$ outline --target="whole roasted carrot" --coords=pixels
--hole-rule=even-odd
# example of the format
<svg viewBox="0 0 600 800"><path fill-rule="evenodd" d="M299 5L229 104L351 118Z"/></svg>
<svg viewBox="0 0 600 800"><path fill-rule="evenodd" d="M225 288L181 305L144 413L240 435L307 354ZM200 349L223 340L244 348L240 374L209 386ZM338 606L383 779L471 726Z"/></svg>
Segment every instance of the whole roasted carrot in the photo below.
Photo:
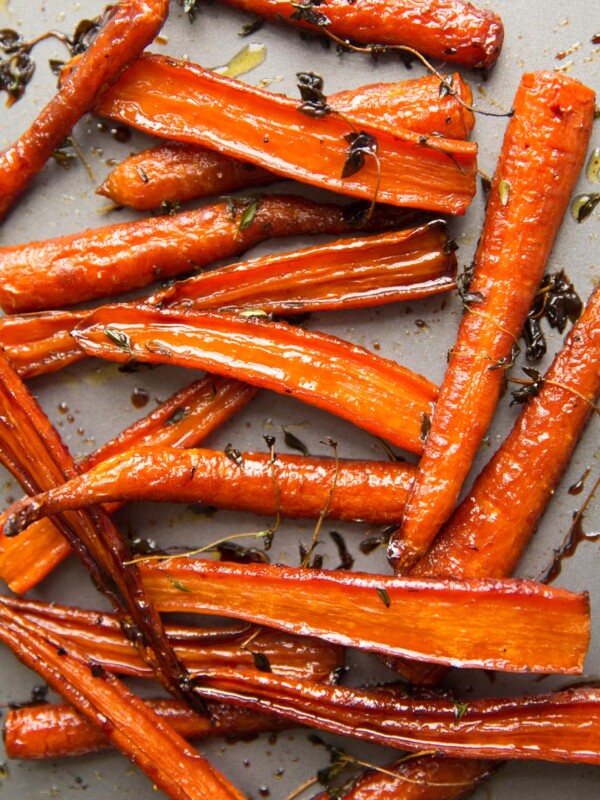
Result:
<svg viewBox="0 0 600 800"><path fill-rule="evenodd" d="M308 114L301 111L302 103L216 74L190 63L154 55L141 57L104 96L96 108L97 113L161 137L205 146L268 169L279 175L355 197L441 213L463 214L475 192L476 164L476 144L420 134L397 126L363 125L360 120L331 113ZM353 155L360 149L363 155Z"/></svg>
<svg viewBox="0 0 600 800"><path fill-rule="evenodd" d="M207 761L143 702L130 693L119 680L58 638L51 635L43 628L25 619L10 607L10 602L0 597L0 641L7 645L23 663L33 669L118 748L147 774L153 782L175 800L242 800L242 795Z"/></svg>
<svg viewBox="0 0 600 800"><path fill-rule="evenodd" d="M157 35L167 16L169 0L120 0L112 10L92 43L54 97L45 107L28 130L13 144L0 153L0 219L5 215L17 197L24 191L35 175L67 137L78 120L93 107L101 94Z"/></svg>
<svg viewBox="0 0 600 800"><path fill-rule="evenodd" d="M136 446L155 444L184 447L196 445L248 403L255 393L256 389L237 381L208 375L177 392L148 415L135 423L79 463L80 469L86 470L105 459ZM22 593L30 589L50 573L71 551L64 537L50 519L38 521L20 538L20 545L0 534L0 576L14 592Z"/></svg>
<svg viewBox="0 0 600 800"><path fill-rule="evenodd" d="M319 233L341 234L354 228L342 206L315 203L299 197L274 195L218 203L193 211L101 227L43 242L36 242L0 249L0 303L5 311L12 313L60 307L99 297L111 296L205 266L216 260L236 255L268 238ZM405 213L383 208L370 221L368 229L383 229L400 225ZM414 218L414 212L408 212L408 221Z"/></svg>
<svg viewBox="0 0 600 800"><path fill-rule="evenodd" d="M426 379L390 361L335 337L305 330L283 323L269 322L257 317L240 317L228 314L176 310L106 306L90 315L73 333L80 346L90 355L122 362L165 363L212 371L297 398L338 415L369 431L413 452L420 452L423 445L421 435L423 418L429 414L436 395L436 387Z"/></svg>
<svg viewBox="0 0 600 800"><path fill-rule="evenodd" d="M318 32L329 31L339 38L366 44L381 45L406 45L426 55L474 68L488 68L494 64L502 47L504 32L500 16L488 10L476 8L464 0L373 0L367 2L349 3L344 0L330 0L325 4L307 4L307 9L285 0L224 0L229 4L276 22L285 22Z"/></svg>
<svg viewBox="0 0 600 800"><path fill-rule="evenodd" d="M123 452L97 464L53 492L49 515L64 509L80 508L96 504L129 501L150 501L196 503L269 516L280 514L285 517L317 518L326 507L328 517L377 525L389 524L399 517L414 475L414 466L401 462L346 460L306 456L233 451L219 451L158 446L147 446Z"/></svg>
<svg viewBox="0 0 600 800"><path fill-rule="evenodd" d="M461 322L414 485L400 531L391 540L389 555L398 572L408 569L424 554L440 527L452 512L462 485L494 411L503 384L504 372L540 281L558 229L587 150L594 113L594 93L575 80L555 73L540 72L524 75L515 99L514 114L508 125L488 203L483 233L478 248L466 312Z"/></svg>
<svg viewBox="0 0 600 800"><path fill-rule="evenodd" d="M116 203L142 210L157 208L165 202L182 202L198 197L224 193L250 186L259 186L279 179L267 170L200 146L178 142L167 142L127 158L112 171L97 192L108 197ZM374 84L330 95L328 102L336 111L376 127L382 123L391 128L398 125L423 134L439 133L448 138L466 139L473 128L474 114L467 108L473 100L470 88L457 73L446 78L452 85L452 92L440 93L440 80L432 75L401 82Z"/></svg>

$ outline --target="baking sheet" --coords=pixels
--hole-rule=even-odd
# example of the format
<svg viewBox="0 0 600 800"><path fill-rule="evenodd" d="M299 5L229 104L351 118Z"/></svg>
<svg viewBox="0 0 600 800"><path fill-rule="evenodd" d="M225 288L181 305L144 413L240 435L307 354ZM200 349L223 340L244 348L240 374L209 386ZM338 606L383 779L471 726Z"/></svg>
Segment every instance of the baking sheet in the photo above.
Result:
<svg viewBox="0 0 600 800"><path fill-rule="evenodd" d="M393 55L376 61L354 54L339 55L316 41L302 41L297 31L267 25L246 40L238 36L249 15L213 3L204 5L192 26L174 1L163 39L153 49L209 66L224 64L248 41L266 45L265 63L243 78L249 82L270 81L270 90L296 95L295 72L310 70L323 74L327 93L373 81L404 79L423 73L416 63L410 71ZM590 41L600 30L598 8L587 0L573 0L568 4L545 0L485 2L504 17L507 39L498 64L484 83L480 75L461 70L472 82L477 103L493 110L508 110L523 70L560 68L600 90L600 48ZM190 379L189 373L165 368L128 375L119 374L113 365L89 361L49 378L32 380L31 387L75 454L81 457ZM108 171L107 161L120 159L150 141L137 134L127 143L116 142L89 117L76 128L76 135L93 169L94 183L79 162L66 171L50 163L0 230L0 245L17 244L138 216L132 212L106 213L94 189ZM440 382L461 311L457 297L442 297L372 310L314 315L309 325L370 347ZM0 797L28 800L45 797L76 798L137 798L154 796L150 782L119 755L106 754L54 763L11 762L0 773ZM328 753L308 742L305 730L230 745L216 740L199 748L248 796L281 799L327 764ZM339 444L340 456L385 457L382 447L366 433L290 399L265 393L209 441L207 446L261 449L265 432L278 436L278 450L285 451L280 426L290 426L314 454L328 452L322 441L331 435ZM474 797L506 800L597 799L600 782L598 768L531 762L506 766ZM138 504L118 516L121 526L163 544L176 542L195 547L235 532L258 530L260 523L252 517L222 512L206 520L181 507ZM567 491L591 467L585 486L589 489L598 475L598 418L593 419L520 569L521 576L536 577L550 560L587 492L575 497ZM565 269L585 299L600 275L600 217L597 211L583 226L568 217L560 231L548 270ZM100 13L103 3L11 0L0 4L0 28L16 28L29 39L51 28L70 33L79 19ZM55 81L47 65L48 58L65 59L65 50L52 39L35 49L37 70L24 98L10 110L0 105L0 146L5 146L20 133L52 93ZM572 559L565 560L557 584L591 591L594 634L586 668L588 678L600 674L598 572L600 565L599 543L583 542ZM535 680L525 676L487 675L467 671L452 678L462 697L538 692L567 683L564 679ZM100 608L101 602L78 565L70 561L58 569L32 596ZM38 679L0 649L0 704L27 700ZM506 121L479 116L475 131L482 169L492 174ZM460 246L459 264L470 264L481 226L483 203L479 196L464 219L450 224ZM298 541L309 541L313 525L287 521L277 536L272 559L298 565ZM386 569L382 551L362 557L357 546L366 533L364 526L336 524L360 568L370 571ZM374 658L351 652L348 658L350 683L370 683L390 677ZM504 400L477 462L480 467L501 440L518 411ZM397 753L347 740L342 746L364 760L386 764ZM587 511L584 526L587 533L600 531L600 500L597 496ZM4 504L20 495L18 486L2 472ZM141 388L150 395L149 405L139 411L132 405L132 392ZM252 255L302 242L268 243L252 251ZM335 550L324 543L328 566L337 563ZM583 175L576 192L597 190ZM556 336L548 347L551 354L560 346ZM591 147L600 146L597 125Z"/></svg>

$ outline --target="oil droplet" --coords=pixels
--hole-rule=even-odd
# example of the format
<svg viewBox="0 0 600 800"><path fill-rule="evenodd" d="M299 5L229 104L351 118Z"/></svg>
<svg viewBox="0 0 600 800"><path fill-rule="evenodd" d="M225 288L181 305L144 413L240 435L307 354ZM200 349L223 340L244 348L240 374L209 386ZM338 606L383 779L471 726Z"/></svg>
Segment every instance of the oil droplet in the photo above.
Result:
<svg viewBox="0 0 600 800"><path fill-rule="evenodd" d="M600 183L600 148L595 148L591 154L587 166L586 175L589 180L595 183Z"/></svg>
<svg viewBox="0 0 600 800"><path fill-rule="evenodd" d="M149 393L144 389L140 387L135 387L131 395L131 402L134 407L140 409L146 406L149 400Z"/></svg>
<svg viewBox="0 0 600 800"><path fill-rule="evenodd" d="M73 423L75 420L75 418L73 414L69 413L68 415L67 413L67 420L69 423Z"/></svg>
<svg viewBox="0 0 600 800"><path fill-rule="evenodd" d="M588 469L584 473L581 478L568 488L568 493L571 495L579 495L583 490L585 483L585 481L589 475L592 467L588 467Z"/></svg>
<svg viewBox="0 0 600 800"><path fill-rule="evenodd" d="M260 796L265 798L270 796L270 790L268 787L262 786L259 789L259 794Z"/></svg>
<svg viewBox="0 0 600 800"><path fill-rule="evenodd" d="M596 207L600 202L600 193L594 194L581 194L576 196L573 200L571 206L571 213L576 222L582 223L589 218L594 211Z"/></svg>
<svg viewBox="0 0 600 800"><path fill-rule="evenodd" d="M66 414L69 410L68 406L65 402L61 402L60 404L59 402L58 409L59 413L64 414Z"/></svg>
<svg viewBox="0 0 600 800"><path fill-rule="evenodd" d="M214 68L213 71L230 78L236 78L249 72L263 63L266 57L266 45L257 43L250 43L244 47L237 53L233 57L227 64Z"/></svg>

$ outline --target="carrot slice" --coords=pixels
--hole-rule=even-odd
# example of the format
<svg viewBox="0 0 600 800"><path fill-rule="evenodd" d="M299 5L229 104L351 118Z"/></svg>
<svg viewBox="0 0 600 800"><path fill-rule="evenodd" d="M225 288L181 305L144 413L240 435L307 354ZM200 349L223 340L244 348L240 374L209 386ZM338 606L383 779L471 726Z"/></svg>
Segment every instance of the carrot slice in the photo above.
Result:
<svg viewBox="0 0 600 800"><path fill-rule="evenodd" d="M0 153L0 219L4 217L15 200L26 188L36 174L67 137L78 120L93 107L102 93L157 35L167 17L169 4L168 0L121 0L115 6L90 46L52 100L48 103L28 130L13 144Z"/></svg>
<svg viewBox="0 0 600 800"><path fill-rule="evenodd" d="M167 142L127 158L112 171L97 192L112 199L115 203L143 210L157 208L165 202L183 202L197 197L219 194L275 181L279 178L267 170L200 146L178 142ZM449 138L466 139L474 126L474 114L465 106L473 102L470 87L456 74L445 78L452 84L452 92L441 93L439 79L432 75L401 82L374 84L334 94L328 98L329 104L338 111L375 127L384 124L388 127L399 125L423 134L438 133Z"/></svg>
<svg viewBox="0 0 600 800"><path fill-rule="evenodd" d="M80 346L90 355L122 362L133 360L148 363L165 363L209 370L296 397L340 416L369 431L413 452L422 450L421 428L424 415L429 415L436 393L435 385L395 363L335 337L308 331L283 323L267 322L260 318L215 313L107 306L91 314L73 333Z"/></svg>
<svg viewBox="0 0 600 800"><path fill-rule="evenodd" d="M476 164L476 144L419 134L400 127L368 126L350 117L346 120L334 113L318 118L304 114L293 100L210 72L196 65L155 55L145 55L137 61L103 97L95 109L98 114L161 137L205 146L271 170L277 174L355 197L441 213L463 214L475 192ZM363 167L351 175L346 168L354 137L363 132L369 148L376 149L376 156L365 156Z"/></svg>
<svg viewBox="0 0 600 800"><path fill-rule="evenodd" d="M407 45L429 56L475 68L488 68L494 64L502 47L504 32L501 18L492 11L477 8L463 0L372 0L355 4L342 0L330 0L322 7L318 4L308 5L310 14L302 14L287 0L224 0L229 4L276 22L285 22L320 33L325 29L340 38L365 44L384 45Z"/></svg>
<svg viewBox="0 0 600 800"><path fill-rule="evenodd" d="M470 301L460 326L411 495L400 531L392 538L389 555L397 570L407 570L422 556L451 512L494 410L504 381L504 371L540 281L558 229L587 150L594 114L594 93L577 81L555 73L541 72L524 75L515 99L515 112L509 123L487 208L483 234L477 251Z"/></svg>
<svg viewBox="0 0 600 800"><path fill-rule="evenodd" d="M194 271L219 259L233 256L269 238L307 234L339 234L353 231L352 210L331 204L314 203L299 197L276 195L214 204L198 210L107 226L42 242L35 242L0 249L0 302L5 311L12 313L60 307L95 298L114 295L186 272ZM378 230L402 226L402 219L409 223L415 219L415 213L384 208L376 211L365 230Z"/></svg>
<svg viewBox="0 0 600 800"><path fill-rule="evenodd" d="M256 390L237 381L213 376L207 376L176 393L147 416L137 422L80 462L80 469L86 470L103 460L133 447L148 444L160 444L183 447L196 445L251 400ZM71 550L64 537L51 520L45 519L32 526L19 539L18 543L0 535L0 576L14 592L21 593L29 590L50 573L68 554Z"/></svg>

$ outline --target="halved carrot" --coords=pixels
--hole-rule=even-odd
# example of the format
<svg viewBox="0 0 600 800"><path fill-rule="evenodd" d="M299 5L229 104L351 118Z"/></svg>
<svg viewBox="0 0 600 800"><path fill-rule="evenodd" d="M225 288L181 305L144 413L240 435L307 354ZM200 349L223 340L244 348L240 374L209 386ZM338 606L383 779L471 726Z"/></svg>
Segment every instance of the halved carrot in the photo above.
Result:
<svg viewBox="0 0 600 800"><path fill-rule="evenodd" d="M95 109L98 114L161 137L205 146L271 170L276 174L355 197L441 213L463 214L475 192L476 164L476 144L413 132L404 128L368 125L333 113L317 118L299 111L301 103L210 72L196 65L156 55L145 55L137 61L103 97ZM355 136L361 133L367 153L363 152L364 166L352 173L348 168Z"/></svg>
<svg viewBox="0 0 600 800"><path fill-rule="evenodd" d="M274 195L213 204L198 210L101 227L47 241L36 242L0 249L0 302L5 311L12 313L60 307L99 297L111 296L183 273L194 271L219 259L233 256L269 238L307 234L341 234L355 230L349 211L338 205L318 203L292 196ZM378 230L402 226L402 221L413 222L416 214L383 207L377 210L365 229Z"/></svg>
<svg viewBox="0 0 600 800"><path fill-rule="evenodd" d="M177 310L106 306L92 313L73 333L80 346L90 355L121 362L164 363L208 370L295 397L344 418L369 431L413 452L419 452L423 445L421 434L423 417L429 415L436 396L436 388L430 381L391 361L335 337L305 330L283 323L268 322L256 316L242 317L226 314Z"/></svg>
<svg viewBox="0 0 600 800"><path fill-rule="evenodd" d="M524 75L515 99L514 114L509 123L488 203L483 233L477 252L470 298L452 353L402 527L392 539L389 554L398 572L409 569L422 556L452 511L465 478L494 411L503 383L505 370L540 281L558 229L587 150L594 114L594 92L567 76L546 72Z"/></svg>
<svg viewBox="0 0 600 800"><path fill-rule="evenodd" d="M323 28L341 38L360 43L378 45L406 45L428 55L474 68L489 68L496 60L502 47L504 31L500 17L490 10L477 8L464 0L374 0L368 2L350 3L345 0L328 0L327 4L308 3L304 14L300 13L303 5L298 6L286 0L224 0L229 4L276 22L285 22L321 33Z"/></svg>
<svg viewBox="0 0 600 800"><path fill-rule="evenodd" d="M15 200L26 188L36 174L67 137L78 120L93 107L101 94L157 35L167 17L169 4L168 0L121 0L114 7L92 43L54 97L45 107L28 130L12 145L0 152L0 219L4 217Z"/></svg>
<svg viewBox="0 0 600 800"><path fill-rule="evenodd" d="M249 402L256 392L252 387L234 380L209 375L178 391L148 415L131 426L80 462L80 469L85 470L105 459L130 448L152 443L183 447L196 445ZM22 593L30 589L49 574L71 551L64 537L51 520L45 519L38 522L25 532L18 543L0 535L0 576L14 592Z"/></svg>

